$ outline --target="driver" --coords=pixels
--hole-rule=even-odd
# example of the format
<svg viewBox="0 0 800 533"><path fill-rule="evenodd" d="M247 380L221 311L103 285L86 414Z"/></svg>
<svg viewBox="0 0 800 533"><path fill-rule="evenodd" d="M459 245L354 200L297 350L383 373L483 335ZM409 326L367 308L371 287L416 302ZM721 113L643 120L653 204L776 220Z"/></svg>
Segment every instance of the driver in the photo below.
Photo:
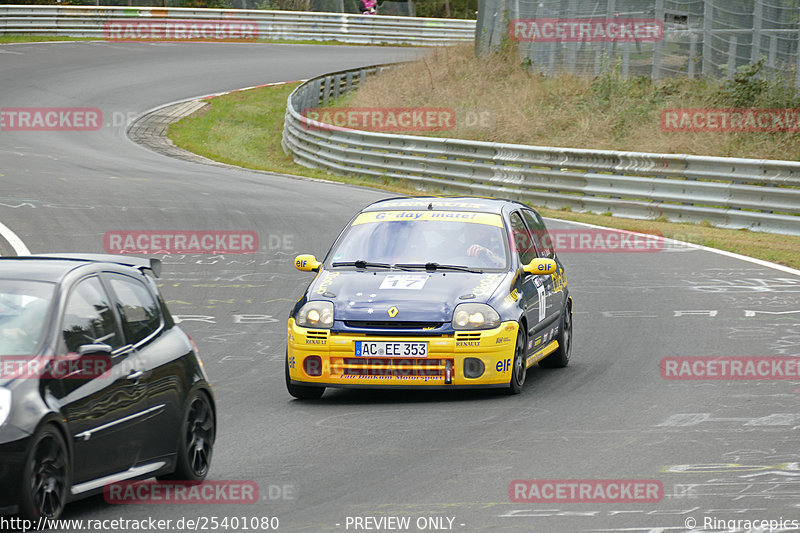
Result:
<svg viewBox="0 0 800 533"><path fill-rule="evenodd" d="M473 224L476 228L470 230L468 234L469 240L475 243L467 248L466 256L480 258L482 262L490 264L495 267L502 267L505 263L505 256L502 242L499 237L500 234L495 227L481 224Z"/></svg>

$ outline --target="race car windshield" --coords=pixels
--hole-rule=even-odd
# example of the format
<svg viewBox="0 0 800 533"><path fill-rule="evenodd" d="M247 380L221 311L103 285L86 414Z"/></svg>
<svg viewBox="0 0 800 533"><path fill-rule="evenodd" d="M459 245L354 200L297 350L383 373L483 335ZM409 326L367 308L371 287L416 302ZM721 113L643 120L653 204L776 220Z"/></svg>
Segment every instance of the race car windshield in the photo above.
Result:
<svg viewBox="0 0 800 533"><path fill-rule="evenodd" d="M44 329L45 322L55 288L54 284L45 282L10 280L0 280L0 355L32 355L40 342Z"/></svg>
<svg viewBox="0 0 800 533"><path fill-rule="evenodd" d="M435 264L440 267L454 266L477 270L493 270L506 268L508 261L508 249L503 228L495 225L477 223L434 220L370 221L362 224L356 220L331 254L331 266L341 266L355 261L390 265L400 268L401 266Z"/></svg>

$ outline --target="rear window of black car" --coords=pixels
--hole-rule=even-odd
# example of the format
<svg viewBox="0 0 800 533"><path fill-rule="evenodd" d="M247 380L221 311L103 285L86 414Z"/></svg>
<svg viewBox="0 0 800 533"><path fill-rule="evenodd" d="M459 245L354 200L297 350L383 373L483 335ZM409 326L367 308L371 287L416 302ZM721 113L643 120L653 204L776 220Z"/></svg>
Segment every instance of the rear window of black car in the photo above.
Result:
<svg viewBox="0 0 800 533"><path fill-rule="evenodd" d="M100 281L95 275L80 281L71 291L66 308L62 326L62 337L68 353L76 353L81 345L102 343L109 345L113 349L119 348L123 343L117 324L104 289Z"/></svg>
<svg viewBox="0 0 800 533"><path fill-rule="evenodd" d="M161 325L162 319L158 304L149 289L140 281L131 277L118 274L107 273L110 286L115 295L118 308L123 321L125 332L129 343L135 344L145 339L157 330Z"/></svg>

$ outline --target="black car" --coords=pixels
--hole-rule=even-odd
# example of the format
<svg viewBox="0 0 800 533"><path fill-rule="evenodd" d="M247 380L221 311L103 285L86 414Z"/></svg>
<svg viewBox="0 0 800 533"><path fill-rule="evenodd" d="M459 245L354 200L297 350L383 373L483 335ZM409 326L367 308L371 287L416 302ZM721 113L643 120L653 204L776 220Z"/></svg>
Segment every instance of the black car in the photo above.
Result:
<svg viewBox="0 0 800 533"><path fill-rule="evenodd" d="M193 341L175 324L151 276L158 276L160 261L129 257L88 254L63 254L55 256L0 257L0 512L33 519L58 517L67 502L100 492L106 484L155 477L195 481L204 479L209 469L216 430L215 398Z"/></svg>

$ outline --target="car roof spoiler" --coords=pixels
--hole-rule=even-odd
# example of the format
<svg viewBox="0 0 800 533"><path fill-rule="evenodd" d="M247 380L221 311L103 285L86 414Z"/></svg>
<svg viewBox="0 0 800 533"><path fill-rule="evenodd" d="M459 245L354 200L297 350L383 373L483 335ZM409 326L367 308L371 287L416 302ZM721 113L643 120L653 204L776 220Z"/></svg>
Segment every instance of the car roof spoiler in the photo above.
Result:
<svg viewBox="0 0 800 533"><path fill-rule="evenodd" d="M49 254L31 254L29 257L55 259L112 263L136 268L143 271L148 269L156 277L160 277L162 266L161 260L154 258L143 258L121 255L106 254L86 253L51 253ZM21 256L18 258L23 258L26 256Z"/></svg>

